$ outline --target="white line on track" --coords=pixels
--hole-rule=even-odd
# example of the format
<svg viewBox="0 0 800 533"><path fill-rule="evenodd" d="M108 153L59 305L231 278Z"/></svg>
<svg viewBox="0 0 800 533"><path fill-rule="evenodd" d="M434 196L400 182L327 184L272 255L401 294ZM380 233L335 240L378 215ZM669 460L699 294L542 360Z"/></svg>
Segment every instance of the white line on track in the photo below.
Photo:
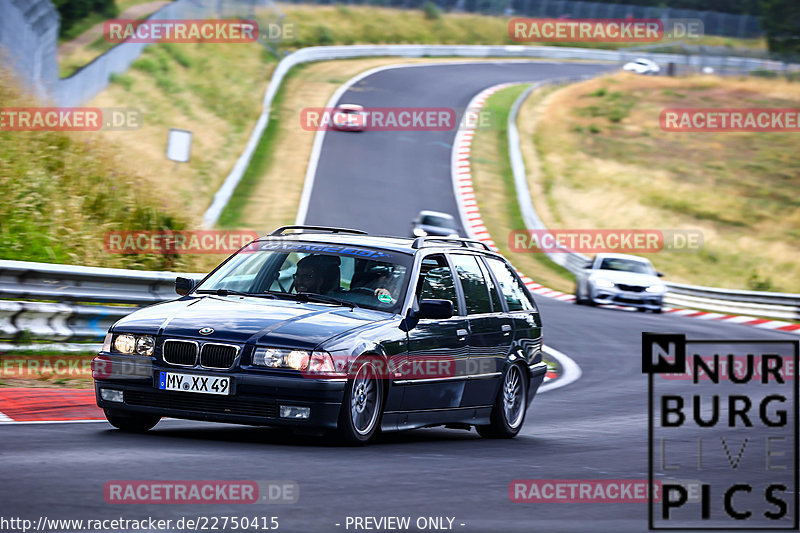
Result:
<svg viewBox="0 0 800 533"><path fill-rule="evenodd" d="M549 346L545 345L543 351L558 362L561 368L561 375L556 379L543 384L539 389L537 393L541 393L557 389L568 385L578 380L582 374L582 370L575 361L565 354Z"/></svg>

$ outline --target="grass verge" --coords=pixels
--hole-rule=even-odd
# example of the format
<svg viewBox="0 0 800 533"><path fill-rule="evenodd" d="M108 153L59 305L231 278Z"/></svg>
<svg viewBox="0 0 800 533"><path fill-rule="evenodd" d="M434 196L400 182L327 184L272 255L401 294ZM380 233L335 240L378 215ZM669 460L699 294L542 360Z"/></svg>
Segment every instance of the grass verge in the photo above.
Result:
<svg viewBox="0 0 800 533"><path fill-rule="evenodd" d="M118 152L106 141L96 136L75 133L0 131L0 174L3 186L0 196L0 258L87 265L167 269L180 266L182 260L173 256L151 256L134 259L121 255L109 257L103 250L103 233L114 229L134 227L149 230L183 229L187 220L178 213L170 214L162 210L157 199L150 196L144 186L145 178L134 166L120 165ZM12 84L10 75L0 76L0 101L12 108L36 105Z"/></svg>
<svg viewBox="0 0 800 533"><path fill-rule="evenodd" d="M730 288L800 292L800 201L797 196L800 158L794 133L677 133L660 130L659 113L669 107L751 108L756 107L799 107L800 85L778 80L705 77L682 78L640 77L618 74L571 85L525 104L520 112L520 135L526 165L539 169L529 176L534 203L545 224L554 228L605 228L700 229L704 234L704 246L697 252L662 252L650 258L673 281Z"/></svg>

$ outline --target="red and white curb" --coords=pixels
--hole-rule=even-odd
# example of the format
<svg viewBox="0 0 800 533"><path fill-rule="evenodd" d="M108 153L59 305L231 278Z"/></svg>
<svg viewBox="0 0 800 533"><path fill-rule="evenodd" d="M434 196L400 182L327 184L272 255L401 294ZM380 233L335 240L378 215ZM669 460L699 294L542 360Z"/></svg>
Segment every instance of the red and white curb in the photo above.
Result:
<svg viewBox="0 0 800 533"><path fill-rule="evenodd" d="M457 132L451 156L451 175L462 223L470 237L486 244L493 250L498 250L485 225L479 211L472 182L470 157L472 141L477 127L473 124L464 124ZM800 335L800 324L783 321L758 318L740 315L732 315L689 309L664 307L663 312L678 316L753 326L759 328L786 332ZM576 296L542 286L523 274L517 271L525 284L533 294L563 301L574 301ZM478 94L469 102L467 109L477 111L483 107L490 96L503 89L517 85L526 85L530 83L504 83L487 88ZM622 306L603 306L624 309L629 309Z"/></svg>

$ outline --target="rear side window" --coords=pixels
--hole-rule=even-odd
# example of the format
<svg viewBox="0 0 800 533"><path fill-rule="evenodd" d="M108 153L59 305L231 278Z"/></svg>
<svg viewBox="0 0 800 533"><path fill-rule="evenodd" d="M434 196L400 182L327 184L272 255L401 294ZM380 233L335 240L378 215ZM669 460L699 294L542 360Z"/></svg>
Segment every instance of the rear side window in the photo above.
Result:
<svg viewBox="0 0 800 533"><path fill-rule="evenodd" d="M520 282L505 263L496 259L490 258L486 258L486 262L500 285L501 292L506 301L509 311L520 311L535 310L534 306L527 296Z"/></svg>
<svg viewBox="0 0 800 533"><path fill-rule="evenodd" d="M470 255L450 255L463 289L466 305L468 315L492 312L492 306L489 291L482 271L479 265L477 257Z"/></svg>
<svg viewBox="0 0 800 533"><path fill-rule="evenodd" d="M434 255L425 258L422 262L420 278L418 286L418 299L441 299L450 300L453 304L454 313L458 310L458 301L455 288L454 278L447 262L443 255Z"/></svg>

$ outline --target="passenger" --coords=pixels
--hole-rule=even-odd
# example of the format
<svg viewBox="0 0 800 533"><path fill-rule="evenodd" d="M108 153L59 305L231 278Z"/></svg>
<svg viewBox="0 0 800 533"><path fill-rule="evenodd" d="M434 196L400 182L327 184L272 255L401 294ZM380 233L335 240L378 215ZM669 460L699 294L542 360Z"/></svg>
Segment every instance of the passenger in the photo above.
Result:
<svg viewBox="0 0 800 533"><path fill-rule="evenodd" d="M341 291L340 284L340 258L336 256L320 255L310 255L305 257L297 262L297 269L293 279L295 279L294 286L296 292L305 292L314 293L322 295L334 294Z"/></svg>

